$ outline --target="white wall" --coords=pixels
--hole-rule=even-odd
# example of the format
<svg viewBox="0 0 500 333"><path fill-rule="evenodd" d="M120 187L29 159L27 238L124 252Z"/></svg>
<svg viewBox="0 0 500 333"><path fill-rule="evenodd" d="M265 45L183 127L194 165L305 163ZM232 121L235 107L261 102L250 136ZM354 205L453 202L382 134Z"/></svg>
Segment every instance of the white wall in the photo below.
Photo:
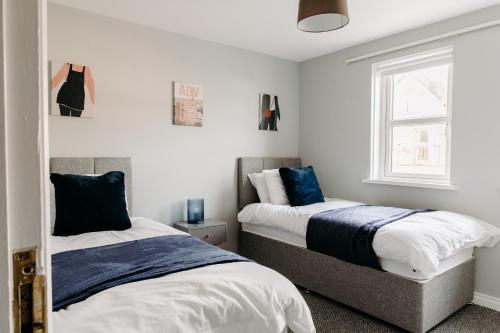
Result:
<svg viewBox="0 0 500 333"><path fill-rule="evenodd" d="M346 59L471 25L500 17L500 6L489 9L419 29L414 30L304 62L300 66L301 104L300 141L300 154L305 164L315 165L322 188L327 195L378 204L450 210L475 216L500 227L500 43L500 27L468 34L460 37L390 54L348 65L344 64ZM440 47L447 45L454 45L454 71L451 172L452 182L458 185L458 190L454 191L409 188L361 183L361 178L368 178L370 169L371 64L382 60ZM481 249L477 251L476 291L500 298L499 266L500 250L499 246L493 249Z"/></svg>
<svg viewBox="0 0 500 333"><path fill-rule="evenodd" d="M40 167L41 161L39 142L40 127L39 88L39 54L38 15L41 4L36 0L19 1L8 0L0 2L3 34L0 76L2 80L0 98L0 264L0 332L9 332L13 329L12 320L12 252L18 249L42 245L42 212Z"/></svg>
<svg viewBox="0 0 500 333"><path fill-rule="evenodd" d="M38 5L36 0L22 1L6 1L5 38L6 38L5 59L6 64L5 73L6 80L5 95L6 110L7 162L8 216L9 220L11 248L15 249L38 244L40 239L41 221L40 179L39 130L39 112L38 39Z"/></svg>
<svg viewBox="0 0 500 333"><path fill-rule="evenodd" d="M236 201L236 158L240 156L298 156L299 106L299 64L242 50L90 14L50 3L48 10L49 59L93 65L96 88L97 117L93 119L72 119L50 116L50 156L131 156L133 165L134 215L149 217L169 224L184 219L185 200L190 197L205 197L205 217L217 217L230 221L228 246L234 250L237 244ZM204 127L198 128L172 125L172 84L173 80L202 84L205 90L205 112ZM260 91L279 95L283 119L278 123L279 133L258 131L258 100Z"/></svg>

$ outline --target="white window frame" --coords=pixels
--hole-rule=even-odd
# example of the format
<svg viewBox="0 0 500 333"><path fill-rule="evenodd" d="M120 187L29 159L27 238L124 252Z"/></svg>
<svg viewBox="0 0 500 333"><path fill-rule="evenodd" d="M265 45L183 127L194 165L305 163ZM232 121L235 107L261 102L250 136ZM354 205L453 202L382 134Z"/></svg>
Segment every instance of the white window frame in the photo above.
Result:
<svg viewBox="0 0 500 333"><path fill-rule="evenodd" d="M370 179L365 181L369 183L393 183L397 185L406 184L410 186L415 183L419 188L426 184L438 189L440 185L447 186L451 185L450 165L451 159L451 135L452 113L453 69L453 47L448 47L374 64L372 68L372 120L371 169ZM428 117L398 120L392 119L392 75L418 69L425 68L448 63L450 67L448 81L448 99L446 116ZM446 158L445 175L433 175L405 173L393 173L391 169L392 159L392 130L394 126L409 125L437 124L439 123L446 124Z"/></svg>

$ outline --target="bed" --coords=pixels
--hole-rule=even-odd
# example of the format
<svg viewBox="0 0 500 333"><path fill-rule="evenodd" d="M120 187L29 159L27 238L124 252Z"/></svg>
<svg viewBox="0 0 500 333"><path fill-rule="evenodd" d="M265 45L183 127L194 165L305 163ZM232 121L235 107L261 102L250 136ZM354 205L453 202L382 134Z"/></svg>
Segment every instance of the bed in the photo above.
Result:
<svg viewBox="0 0 500 333"><path fill-rule="evenodd" d="M219 333L240 332L264 332L274 333L286 331L287 326L296 333L315 332L309 308L295 286L285 277L270 269L253 262L233 262L191 269L164 276L120 285L100 292L52 313L54 332L90 333L133 332L150 333L169 332L215 332ZM102 246L120 245L131 241L151 239L157 237L187 234L163 224L145 218L133 217L131 228L123 231L103 231L63 237L52 236L52 246L53 256L83 249L97 249ZM89 175L105 173L109 171L124 171L127 197L127 205L130 215L132 211L132 171L130 158L53 158L50 162L50 173Z"/></svg>
<svg viewBox="0 0 500 333"><path fill-rule="evenodd" d="M260 225L243 223L240 233L240 252L245 256L276 270L286 276L294 283L412 332L425 332L468 303L472 301L474 286L474 258L471 249L465 249L451 258L441 261L431 277L423 276L410 267L390 261L380 262L385 271L354 264L326 255L306 249L304 239L294 233ZM238 204L240 210L260 202L256 192L248 178L249 174L282 167L301 167L300 158L238 158ZM339 204L346 205L346 203L332 202L332 205ZM290 219L289 224L297 222Z"/></svg>

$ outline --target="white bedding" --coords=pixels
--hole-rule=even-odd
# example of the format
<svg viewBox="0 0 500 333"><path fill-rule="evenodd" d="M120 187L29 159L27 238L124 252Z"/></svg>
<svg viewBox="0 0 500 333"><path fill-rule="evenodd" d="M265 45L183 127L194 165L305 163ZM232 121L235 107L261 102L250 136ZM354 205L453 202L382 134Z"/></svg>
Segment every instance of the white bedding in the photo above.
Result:
<svg viewBox="0 0 500 333"><path fill-rule="evenodd" d="M242 223L242 230L246 232L255 234L264 237L272 239L302 248L307 248L306 238L280 229L246 223ZM407 264L401 263L394 260L382 258L378 258L380 266L383 270L391 273L411 279L421 281L428 280L429 278L420 273L420 272ZM469 260L473 257L473 248L465 248L467 249L462 249L452 256L445 259L440 260L436 275L439 275Z"/></svg>
<svg viewBox="0 0 500 333"><path fill-rule="evenodd" d="M440 261L452 256L462 249L478 246L492 247L500 241L500 229L472 217L445 211L432 212L415 214L395 222L386 225L379 229L374 238L373 247L376 254L379 258L390 259L410 266L417 270L427 278L431 278L439 272L439 265ZM328 210L359 205L360 203L338 199L326 199L326 202L300 207L292 207L288 205L256 204L247 205L238 215L238 220L242 223L247 223L281 229L302 237L306 236L307 225L310 217L317 213Z"/></svg>
<svg viewBox="0 0 500 333"><path fill-rule="evenodd" d="M172 274L163 277L121 285L94 295L85 300L53 313L54 332L59 333L133 333L199 333L203 332L224 333L245 332L281 333L287 325L296 333L315 332L309 308L295 286L283 276L272 270L252 262L241 262L209 266ZM91 233L67 237L52 237L53 253L76 249L92 247L151 237L182 233L182 232L157 222L142 218L132 218L132 229L124 231L115 231Z"/></svg>

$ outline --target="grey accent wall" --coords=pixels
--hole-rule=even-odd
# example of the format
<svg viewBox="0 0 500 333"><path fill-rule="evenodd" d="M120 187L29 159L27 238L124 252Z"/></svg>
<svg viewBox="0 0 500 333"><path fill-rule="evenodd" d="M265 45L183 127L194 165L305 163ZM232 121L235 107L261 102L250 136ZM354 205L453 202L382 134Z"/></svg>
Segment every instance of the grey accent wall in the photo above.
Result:
<svg viewBox="0 0 500 333"><path fill-rule="evenodd" d="M50 156L80 157L91 156L131 156L133 165L134 213L170 224L182 220L185 213L185 200L190 197L205 197L205 216L229 220L228 248L236 249L238 226L236 222L237 195L236 186L236 157L241 156L298 156L299 106L299 64L217 44L94 15L49 3L48 12L49 59L70 62L87 64L93 67L96 89L96 119L72 119L50 116ZM198 128L172 125L172 84L174 80L204 85L205 105L204 127ZM282 117L277 133L258 131L258 104L260 91L279 95Z"/></svg>
<svg viewBox="0 0 500 333"><path fill-rule="evenodd" d="M454 211L474 216L500 227L500 27L492 28L363 61L348 65L344 64L346 59L464 27L500 18L500 7L493 7L488 9L429 26L396 35L301 63L300 70L301 101L300 135L300 155L304 165L313 164L326 195L377 204L394 205L406 207L424 207ZM458 185L458 190L452 191L411 188L384 185L364 184L360 180L369 176L370 164L371 70L371 63L453 44L454 50L454 74L451 169L452 182ZM500 298L500 284L498 278L500 274L500 246L492 249L479 249L477 253L476 291Z"/></svg>

